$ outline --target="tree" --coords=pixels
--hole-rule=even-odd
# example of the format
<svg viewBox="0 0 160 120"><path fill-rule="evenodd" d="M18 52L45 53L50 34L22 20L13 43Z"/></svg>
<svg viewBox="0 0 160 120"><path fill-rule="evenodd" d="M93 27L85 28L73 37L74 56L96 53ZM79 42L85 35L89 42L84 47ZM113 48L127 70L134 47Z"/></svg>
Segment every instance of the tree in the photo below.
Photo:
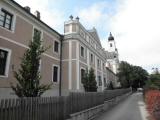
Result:
<svg viewBox="0 0 160 120"><path fill-rule="evenodd" d="M94 69L92 67L88 72L88 69L86 70L84 76L82 77L82 81L84 88L86 92L96 92L97 90L97 83L95 79Z"/></svg>
<svg viewBox="0 0 160 120"><path fill-rule="evenodd" d="M129 63L122 61L119 66L119 73L117 74L119 78L119 80L121 84L122 87L125 88L130 87L131 86L131 82L130 77L131 67Z"/></svg>
<svg viewBox="0 0 160 120"><path fill-rule="evenodd" d="M145 85L145 81L149 80L148 79L148 75L147 71L142 68L143 67L137 66L132 66L131 79L132 82L131 83L132 88L136 88L141 87L141 88Z"/></svg>
<svg viewBox="0 0 160 120"><path fill-rule="evenodd" d="M160 75L157 71L157 73L151 74L149 77L149 79L146 83L146 88L153 89L160 89Z"/></svg>
<svg viewBox="0 0 160 120"><path fill-rule="evenodd" d="M130 87L137 89L139 87L143 87L145 85L145 81L148 79L148 75L147 71L142 68L143 67L138 66L134 66L129 64L129 63L122 61L120 64L119 68L119 72L118 74L119 80L121 84L121 85L123 88Z"/></svg>
<svg viewBox="0 0 160 120"><path fill-rule="evenodd" d="M23 56L23 58L21 58L22 62L21 60L20 69L16 72L15 70L14 75L17 81L17 83L15 87L12 83L11 86L15 93L18 97L40 97L46 90L50 89L50 86L52 85L44 85L40 84L40 80L41 78L39 70L40 61L41 57L41 54L45 52L47 49L43 47L41 43L40 36L41 33L38 31L36 31L32 41L29 44L29 49L27 49Z"/></svg>
<svg viewBox="0 0 160 120"><path fill-rule="evenodd" d="M114 86L111 80L107 85L107 90L113 90L114 88Z"/></svg>

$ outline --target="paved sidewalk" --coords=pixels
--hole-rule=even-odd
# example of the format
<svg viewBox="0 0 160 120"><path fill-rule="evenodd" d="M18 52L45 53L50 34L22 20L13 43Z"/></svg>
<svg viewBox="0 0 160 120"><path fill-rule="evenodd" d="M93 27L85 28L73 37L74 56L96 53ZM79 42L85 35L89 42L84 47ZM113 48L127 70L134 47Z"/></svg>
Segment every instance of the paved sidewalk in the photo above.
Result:
<svg viewBox="0 0 160 120"><path fill-rule="evenodd" d="M110 109L106 112L101 115L99 115L101 116L95 119L96 120L149 120L147 119L148 117L148 112L147 114L145 103L144 104L142 93L135 93L133 94L123 101L114 107Z"/></svg>

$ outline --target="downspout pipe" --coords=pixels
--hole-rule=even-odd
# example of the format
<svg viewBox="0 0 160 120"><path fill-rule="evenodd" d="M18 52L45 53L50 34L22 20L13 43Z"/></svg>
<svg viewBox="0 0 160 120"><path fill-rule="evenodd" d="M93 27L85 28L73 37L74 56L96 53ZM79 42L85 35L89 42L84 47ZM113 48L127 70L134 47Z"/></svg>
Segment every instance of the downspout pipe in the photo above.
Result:
<svg viewBox="0 0 160 120"><path fill-rule="evenodd" d="M60 41L61 41L60 44L60 70L59 79L60 77L59 86L59 96L61 96L62 92L62 44L64 36L62 35L61 34Z"/></svg>

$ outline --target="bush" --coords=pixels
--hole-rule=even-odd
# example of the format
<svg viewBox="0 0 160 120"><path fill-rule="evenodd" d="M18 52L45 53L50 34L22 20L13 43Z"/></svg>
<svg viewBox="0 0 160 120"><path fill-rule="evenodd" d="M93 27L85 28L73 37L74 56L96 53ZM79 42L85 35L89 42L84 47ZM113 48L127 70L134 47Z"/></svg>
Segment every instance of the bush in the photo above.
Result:
<svg viewBox="0 0 160 120"><path fill-rule="evenodd" d="M111 80L107 85L106 91L107 90L113 90L114 88L114 86Z"/></svg>
<svg viewBox="0 0 160 120"><path fill-rule="evenodd" d="M147 106L147 108L151 116L151 119L154 120L160 120L160 91L158 90L148 90L145 94L145 99Z"/></svg>
<svg viewBox="0 0 160 120"><path fill-rule="evenodd" d="M84 76L82 76L82 80L83 86L86 92L97 92L97 87L98 89L96 79L94 78L96 78L94 73L94 69L92 68L90 68L89 72L88 69L85 71Z"/></svg>

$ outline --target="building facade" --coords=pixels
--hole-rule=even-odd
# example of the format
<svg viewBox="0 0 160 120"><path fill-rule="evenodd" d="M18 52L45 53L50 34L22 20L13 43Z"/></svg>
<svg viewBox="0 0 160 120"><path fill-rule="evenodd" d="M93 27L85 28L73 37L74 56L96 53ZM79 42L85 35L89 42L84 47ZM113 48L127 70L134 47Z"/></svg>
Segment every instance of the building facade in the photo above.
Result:
<svg viewBox="0 0 160 120"><path fill-rule="evenodd" d="M110 75L107 71L106 67L107 57L107 52L102 48L100 40L97 32L95 28L90 30L86 30L80 22L78 17L75 19L71 16L69 21L66 21L64 25L64 35L60 34L43 22L40 18L40 14L37 10L34 15L30 11L30 7L23 7L18 4L12 0L1 0L0 3L0 98L15 97L15 95L10 86L16 84L16 80L14 77L13 72L18 70L20 68L21 58L28 47L29 42L33 40L33 37L36 32L40 32L41 36L42 43L44 47L50 47L42 56L40 63L40 71L42 78L40 82L43 84L52 84L52 88L43 94L43 96L50 96L67 95L71 91L77 91L81 92L84 91L83 85L81 81L82 76L86 69L93 68L95 72L98 89L98 91L103 91L106 87L106 85Z"/></svg>
<svg viewBox="0 0 160 120"><path fill-rule="evenodd" d="M42 55L40 68L40 72L42 76L41 83L44 84L51 84L53 83L51 91L47 91L46 96L47 94L54 95L59 95L59 81L60 59L60 53L61 35L52 29L40 20L40 19L37 14L33 15L31 14L29 9L25 8L23 8L15 2L10 0L1 0L0 3L0 70L0 94L2 97L8 95L15 96L10 87L10 84L15 84L16 80L13 75L13 71L17 71L19 68L21 61L20 57L21 58L28 47L29 42L33 39L34 34L37 30L41 32L41 36L42 44L46 47L50 46L50 49L49 49ZM57 70L57 78L53 79L53 70ZM58 51L56 48L58 45Z"/></svg>
<svg viewBox="0 0 160 120"><path fill-rule="evenodd" d="M101 91L104 89L104 82L106 79L106 71L105 64L106 60L105 56L105 52L101 45L101 43L97 33L96 29L94 28L90 30L86 30L83 26L79 21L79 18L73 19L72 15L70 19L70 20L66 22L65 21L64 29L65 33L64 34L63 47L62 52L63 50L62 57L63 56L62 60L63 64L64 65L68 66L68 71L67 78L64 74L67 72L65 71L62 72L62 76L68 81L68 88L65 89L67 89L75 91L84 91L82 81L82 76L84 72L87 69L93 68L95 72L97 84L98 86L98 90ZM64 87L66 84L67 83L64 83Z"/></svg>

